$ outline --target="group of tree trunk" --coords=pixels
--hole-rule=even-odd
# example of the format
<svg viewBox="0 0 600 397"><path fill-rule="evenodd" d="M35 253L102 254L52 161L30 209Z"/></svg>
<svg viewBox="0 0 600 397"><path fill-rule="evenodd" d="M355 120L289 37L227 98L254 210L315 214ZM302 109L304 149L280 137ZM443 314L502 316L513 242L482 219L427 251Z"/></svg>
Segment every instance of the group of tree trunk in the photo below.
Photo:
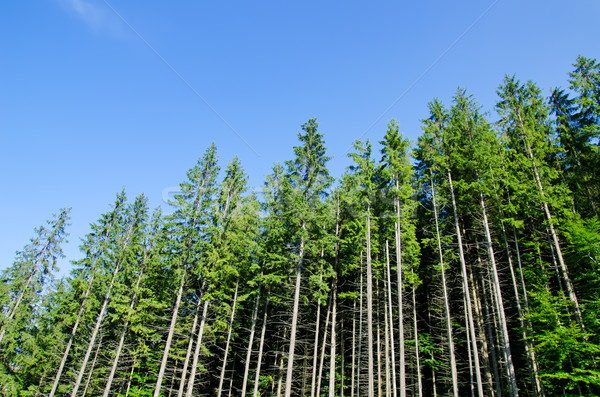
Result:
<svg viewBox="0 0 600 397"><path fill-rule="evenodd" d="M600 64L579 56L570 75L568 91L556 89L545 99L535 84L507 76L498 89L497 120L492 123L465 89L459 89L449 105L433 100L414 149L400 133L397 122L391 120L376 155L370 142L356 141L349 168L337 181L328 174L325 143L315 118L303 125L292 160L274 166L264 185L261 199L248 191L246 174L235 157L221 174L214 144L208 148L172 198L169 214L150 213L144 195L130 202L122 191L81 242L82 259L74 262L71 276L57 281L53 276L69 220L69 209L61 210L17 255L14 263L3 271L0 293L0 395L23 396L320 396L505 396L600 395L600 141Z"/></svg>

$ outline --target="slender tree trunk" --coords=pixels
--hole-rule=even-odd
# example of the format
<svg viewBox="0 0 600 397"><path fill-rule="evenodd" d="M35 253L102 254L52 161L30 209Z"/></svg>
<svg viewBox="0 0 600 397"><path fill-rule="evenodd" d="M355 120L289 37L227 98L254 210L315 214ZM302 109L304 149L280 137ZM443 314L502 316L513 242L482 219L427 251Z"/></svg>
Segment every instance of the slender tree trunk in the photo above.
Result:
<svg viewBox="0 0 600 397"><path fill-rule="evenodd" d="M520 252L516 229L517 228L513 227L513 236L515 244L515 249L517 257L517 261L520 277L521 286L523 293L523 298L525 310L525 314L529 314L529 306L528 295L523 272ZM535 382L532 386L534 387L534 396L545 396L543 385L539 377L539 372L535 356L534 343L529 337L526 341L530 346L529 350L531 355L531 365L535 378ZM527 329L532 329L531 321L527 317Z"/></svg>
<svg viewBox="0 0 600 397"><path fill-rule="evenodd" d="M135 306L137 296L137 292L143 275L143 268L141 268L134 289L134 293L130 303L129 312L122 331L118 346L107 382L103 395L103 397L108 397L110 392L115 373L119 362L121 352L124 344L125 336L126 336L130 320L130 313L132 313Z"/></svg>
<svg viewBox="0 0 600 397"><path fill-rule="evenodd" d="M458 390L458 378L453 336L450 312L449 295L447 289L447 285L445 273L445 267L441 242L441 237L439 225L437 205L435 195L435 188L433 184L433 177L431 177L432 181L432 186L431 188L435 222L439 256L441 271L444 302L444 307L446 323L446 329L450 359L453 394L454 397L459 397Z"/></svg>
<svg viewBox="0 0 600 397"><path fill-rule="evenodd" d="M260 283L254 306L251 323L251 327L246 356L244 374L242 387L241 392L241 397L245 397L246 393L248 377L249 377L249 369L251 360L252 348L254 340L255 331L257 318L262 285Z"/></svg>
<svg viewBox="0 0 600 397"><path fill-rule="evenodd" d="M221 372L218 390L217 397L221 397L222 390L226 367L231 336L237 301L238 292L239 286L239 279L236 284L230 318L229 325L228 333L227 337L226 344Z"/></svg>
<svg viewBox="0 0 600 397"><path fill-rule="evenodd" d="M87 288L84 294L75 323L73 327L66 347L62 358L54 381L50 392L49 397L53 397L56 391L60 381L61 376L73 343L77 330L85 309L85 304L93 283L95 272L95 268Z"/></svg>
<svg viewBox="0 0 600 397"><path fill-rule="evenodd" d="M526 325L524 320L522 306L516 277L512 260L512 257L507 235L506 228L503 220L501 218L500 222L508 261L508 264L511 276L511 280L515 297L517 312L519 319L522 332L522 337L525 343L524 344L528 363L528 367L534 395L536 397L540 394L541 384L537 372L537 365L534 352L531 345L531 342L528 337L528 328ZM498 196L496 195L497 204L500 216L503 218L503 213ZM519 257L520 262L520 254Z"/></svg>
<svg viewBox="0 0 600 397"><path fill-rule="evenodd" d="M194 337L196 333L196 329L198 321L198 317L202 301L201 296L198 296L198 301L195 308L193 321L185 357L180 378L179 387L177 396L182 397L185 389L186 380L187 376L189 361L191 357L194 341Z"/></svg>
<svg viewBox="0 0 600 397"><path fill-rule="evenodd" d="M329 383L329 397L335 397L336 365L336 346L337 308L337 286L339 267L340 232L340 215L339 194L337 198L336 224L335 235L336 239L335 256L335 267L334 269L335 273L332 288L332 324L331 331L330 354ZM343 372L344 364L343 359L344 353L342 344L341 382L341 393L343 396Z"/></svg>
<svg viewBox="0 0 600 397"><path fill-rule="evenodd" d="M341 352L341 362L340 375L341 375L340 379L340 383L339 396L344 397L344 394L346 386L345 382L346 366L346 351L347 351L346 347L347 339L345 329L342 325L340 330L341 334L340 336ZM341 312L345 314L345 310Z"/></svg>
<svg viewBox="0 0 600 397"><path fill-rule="evenodd" d="M183 293L185 282L185 269L184 267L177 296L171 320L168 334L167 339L165 346L157 379L153 395L153 397L159 397L161 389L163 379L168 359L169 351L171 346L173 335L175 331L175 327L177 320L179 309Z"/></svg>
<svg viewBox="0 0 600 397"><path fill-rule="evenodd" d="M449 182L453 210L459 250L459 257L461 265L462 275L466 297L465 296L467 307L466 313L469 324L471 341L472 345L476 379L478 392L479 397L483 397L484 396L478 353L471 303L471 299L468 284L467 272L463 249L463 246L457 211L452 180L450 171L448 169L447 174Z"/></svg>
<svg viewBox="0 0 600 397"><path fill-rule="evenodd" d="M33 280L34 277L37 273L39 262L48 248L50 244L50 240L49 238L44 247L37 257L36 261L33 266L33 269L25 284L22 288L20 292L14 305L5 319L0 325L0 344L3 339L6 330L5 326L14 316L19 306L26 291Z"/></svg>
<svg viewBox="0 0 600 397"><path fill-rule="evenodd" d="M505 224L502 218L504 217L498 194L496 193L495 197L501 219L500 220L504 243L507 256L513 289L515 296L517 311L522 332L522 337L525 342L525 347L528 364L528 367L533 390L534 397L540 396L541 390L541 383L537 372L537 365L534 352L532 347L531 340L528 338L527 331L531 328L526 326L523 316L522 306L516 277L512 260L511 250L509 244ZM518 245L515 232L515 242L517 249L517 256L520 269L520 254L518 250ZM497 189L493 174L492 173L492 178L494 185L494 190L497 191Z"/></svg>
<svg viewBox="0 0 600 397"><path fill-rule="evenodd" d="M257 366L255 375L254 386L253 397L258 397L258 389L260 376L263 353L264 344L268 314L268 306L269 302L268 297L269 293L267 293L267 298L265 304L264 312L263 317L263 321L260 338L258 355L257 360Z"/></svg>
<svg viewBox="0 0 600 397"><path fill-rule="evenodd" d="M316 324L315 331L315 336L313 354L312 372L311 379L311 397L318 396L318 392L316 388L317 371L318 367L317 365L318 361L318 356L320 324L321 303L320 298L317 302ZM322 272L319 278L322 282Z"/></svg>
<svg viewBox="0 0 600 397"><path fill-rule="evenodd" d="M469 323L467 318L465 315L465 325L467 344L467 352L469 371L469 382L471 397L474 397L475 393L475 386L473 380L474 376L473 365L473 357L471 345L470 340L470 334ZM465 294L463 292L463 306L466 306Z"/></svg>
<svg viewBox="0 0 600 397"><path fill-rule="evenodd" d="M334 397L335 395L336 362L336 342L337 308L337 275L334 278L332 289L332 314L331 331L330 354L329 382L329 397ZM343 371L343 363L342 365L342 373Z"/></svg>
<svg viewBox="0 0 600 397"><path fill-rule="evenodd" d="M431 369L432 379L432 395L433 397L437 397L437 390L436 371L434 366L433 365ZM429 304L427 308L428 323L430 326L430 334L431 332L431 326L432 322L431 313L431 308ZM431 349L430 356L432 362L435 362L434 349ZM430 298L428 296L428 302L430 302Z"/></svg>
<svg viewBox="0 0 600 397"><path fill-rule="evenodd" d="M363 330L364 294L364 288L362 264L363 260L361 251L361 257L360 280L360 297L359 320L358 345L357 370L357 380L356 384L357 388L356 395L360 397L361 391L361 386L362 354L363 334Z"/></svg>
<svg viewBox="0 0 600 397"><path fill-rule="evenodd" d="M477 271L477 283L474 279L474 275L475 271L471 271L469 274L472 291L473 300L473 304L477 321L482 348L482 354L484 365L484 371L489 392L490 397L494 397L494 378L496 381L496 386L498 383L497 361L494 348L492 328L488 319L487 308L489 307L485 293L484 283L479 271ZM483 266L478 254L478 262L480 265L480 270ZM492 377L492 371L489 366L493 366L495 378ZM481 295L486 303L482 305L481 302ZM488 345L488 340L492 345L491 350ZM482 306L485 307L485 315L484 316ZM490 360L490 349L492 358Z"/></svg>
<svg viewBox="0 0 600 397"><path fill-rule="evenodd" d="M0 344L2 341L6 330L6 326L14 316L17 310L24 295L26 290L33 279L33 278L37 272L37 267L33 271L27 280L24 287L21 290L13 307L10 311L9 314L2 323L0 334Z"/></svg>
<svg viewBox="0 0 600 397"><path fill-rule="evenodd" d="M385 397L391 397L391 388L390 349L390 345L389 341L390 333L389 319L388 314L389 310L388 306L387 284L384 291L384 352L385 352L384 356L385 360L384 364L385 384Z"/></svg>
<svg viewBox="0 0 600 397"><path fill-rule="evenodd" d="M371 252L370 219L370 208L368 208L367 219L366 243L367 253L367 314L368 356L368 397L374 397L375 392L374 385L374 352L373 347L374 343L373 326L373 297Z"/></svg>
<svg viewBox="0 0 600 397"><path fill-rule="evenodd" d="M376 281L376 297L377 301L376 308L376 324L377 346L377 390L378 396L382 396L383 391L382 388L382 367L381 363L382 359L381 349L382 343L381 344L380 311L380 305L381 301L380 294L379 283L380 282Z"/></svg>
<svg viewBox="0 0 600 397"><path fill-rule="evenodd" d="M277 391L277 397L280 397L282 393L283 385L283 379L284 359L284 355L285 354L281 353L279 368L279 377ZM284 341L286 338L287 329L284 330L284 331Z"/></svg>
<svg viewBox="0 0 600 397"><path fill-rule="evenodd" d="M321 388L323 371L327 337L331 312L331 306L332 302L329 300L326 316L326 320L324 329L323 334L323 338L320 357L317 383L315 396L320 396L320 392Z"/></svg>
<svg viewBox="0 0 600 397"><path fill-rule="evenodd" d="M92 376L94 371L95 365L101 345L102 339L102 337L101 337L96 349L89 373L88 374L82 396L85 396L89 387Z"/></svg>
<svg viewBox="0 0 600 397"><path fill-rule="evenodd" d="M356 372L356 313L356 299L353 303L352 322L352 344L351 361L352 359L351 366L351 397L355 396Z"/></svg>
<svg viewBox="0 0 600 397"><path fill-rule="evenodd" d="M404 317L403 302L402 252L401 217L400 205L398 196L395 196L395 205L397 221L395 224L395 240L397 272L398 304L398 321L399 327L398 331L399 341L399 357L400 397L406 397L406 370L405 347ZM400 188L396 179L396 189Z"/></svg>
<svg viewBox="0 0 600 397"><path fill-rule="evenodd" d="M478 272L478 277L481 293L479 294L483 300L483 304L479 305L483 308L483 314L485 318L485 323L487 334L487 339L490 345L488 349L487 344L485 351L489 351L491 364L496 386L496 392L499 397L502 396L502 392L503 388L502 379L500 376L499 363L496 352L496 338L494 334L494 330L497 330L493 303L490 303L486 292L485 281L484 277ZM477 261L481 261L479 257ZM483 266L481 266L481 270L483 270Z"/></svg>
<svg viewBox="0 0 600 397"><path fill-rule="evenodd" d="M127 384L125 395L125 397L128 397L132 382L134 370L135 368L135 360L132 366Z"/></svg>
<svg viewBox="0 0 600 397"><path fill-rule="evenodd" d="M583 322L579 304L574 289L572 282L570 278L566 264L564 260L557 233L556 233L551 213L549 209L539 171L531 148L526 138L523 138L524 144L529 157L532 161L535 180L540 193L543 209L545 213L556 253L567 288L568 294L572 304L575 314L576 320L580 325L583 331L585 328ZM524 124L520 113L518 113L519 122L522 129L525 130Z"/></svg>
<svg viewBox="0 0 600 397"><path fill-rule="evenodd" d="M97 270L97 262L100 256L99 252L94 260L91 271L90 281L82 299L77 317L61 360L49 397L53 397L56 391L69 354L74 340L74 338L85 309L85 304L92 287L96 270ZM103 236L103 242L105 242L108 237L113 225L114 217L109 223L106 231Z"/></svg>
<svg viewBox="0 0 600 397"><path fill-rule="evenodd" d="M186 397L191 397L193 392L195 381L195 377L198 364L200 349L202 341L204 328L206 323L207 314L209 302L207 298L204 302L202 315L195 348L194 356L186 394Z"/></svg>
<svg viewBox="0 0 600 397"><path fill-rule="evenodd" d="M120 268L119 262L115 267L111 280L104 298L103 304L101 309L98 315L94 329L85 355L82 363L80 369L76 382L75 382L71 396L75 397L80 386L86 367L100 327L104 319L104 317L108 304L109 299L115 280Z"/></svg>
<svg viewBox="0 0 600 397"><path fill-rule="evenodd" d="M300 298L301 276L303 262L305 239L301 238L299 250L299 257L297 265L296 274L295 288L291 328L290 333L290 340L286 378L285 393L285 397L291 397L293 366L294 355L296 339L296 333ZM304 232L306 229L306 224L304 220L302 222L302 228Z"/></svg>
<svg viewBox="0 0 600 397"><path fill-rule="evenodd" d="M422 397L422 382L421 378L420 355L419 343L418 330L418 326L416 304L416 287L413 281L412 288L413 318L413 322L415 345L416 368L417 370L417 396Z"/></svg>
<svg viewBox="0 0 600 397"><path fill-rule="evenodd" d="M490 261L494 293L497 307L500 330L500 340L502 344L502 349L504 357L506 361L510 390L510 395L514 397L518 396L518 389L516 379L516 375L512 358L507 323L505 315L500 282L491 237L484 198L480 191L480 203L482 211L484 228L486 239L486 244Z"/></svg>
<svg viewBox="0 0 600 397"><path fill-rule="evenodd" d="M389 255L389 249L388 242L386 239L386 266L388 282L388 303L390 331L390 344L391 358L392 380L392 396L397 397L396 363L395 360L394 334L393 319L392 293L391 286L391 277ZM402 282L399 279L398 282Z"/></svg>
<svg viewBox="0 0 600 397"><path fill-rule="evenodd" d="M173 373L171 376L171 381L170 386L168 389L168 393L167 397L171 397L173 393L176 379L176 374L179 362L177 359L173 368ZM183 368L182 370L182 376L183 374Z"/></svg>
<svg viewBox="0 0 600 397"><path fill-rule="evenodd" d="M231 376L230 379L229 384L229 388L228 397L230 397L232 396L233 388L233 384L234 376ZM234 356L234 361L233 365L235 368L235 358Z"/></svg>

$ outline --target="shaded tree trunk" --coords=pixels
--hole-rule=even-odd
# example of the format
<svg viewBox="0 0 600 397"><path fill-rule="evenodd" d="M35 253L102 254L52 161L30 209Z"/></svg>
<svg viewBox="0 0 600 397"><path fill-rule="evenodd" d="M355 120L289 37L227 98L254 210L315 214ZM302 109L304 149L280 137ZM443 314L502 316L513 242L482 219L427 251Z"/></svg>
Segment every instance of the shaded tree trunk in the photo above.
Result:
<svg viewBox="0 0 600 397"><path fill-rule="evenodd" d="M239 285L239 281L237 281L236 284L231 312L226 343L226 344L221 372L219 384L217 395L217 397L221 396L223 384L227 362L228 355L230 342L236 308L238 292Z"/></svg>
<svg viewBox="0 0 600 397"><path fill-rule="evenodd" d="M470 294L468 286L468 282L466 264L464 256L461 233L457 211L451 174L449 170L447 172L454 216L455 226L458 241L459 257L461 265L463 284L464 284L465 298L467 306L466 311L467 319L469 323L471 343L473 351L474 367L479 397L483 397L484 395L478 353L473 317Z"/></svg>
<svg viewBox="0 0 600 397"><path fill-rule="evenodd" d="M188 383L188 389L187 387L186 397L190 397L192 396L195 383L195 378L198 365L199 354L203 336L203 333L206 322L209 300L204 301L202 316L201 315L200 327L198 333L197 338L191 371Z"/></svg>
<svg viewBox="0 0 600 397"><path fill-rule="evenodd" d="M246 355L244 373L242 387L241 392L241 396L245 397L246 393L248 377L249 377L249 369L251 360L252 348L254 340L255 331L259 305L261 290L262 285L259 284L258 292L256 297L252 315L250 334L248 342L248 346Z"/></svg>
<svg viewBox="0 0 600 397"><path fill-rule="evenodd" d="M441 242L441 235L439 227L438 213L437 204L435 196L435 188L433 184L433 177L431 189L435 223L437 244L441 269L443 295L446 324L446 329L450 359L453 395L455 397L459 397L458 390L458 378L456 361L451 319L450 312L449 295L447 289L447 285L445 273L445 266Z"/></svg>

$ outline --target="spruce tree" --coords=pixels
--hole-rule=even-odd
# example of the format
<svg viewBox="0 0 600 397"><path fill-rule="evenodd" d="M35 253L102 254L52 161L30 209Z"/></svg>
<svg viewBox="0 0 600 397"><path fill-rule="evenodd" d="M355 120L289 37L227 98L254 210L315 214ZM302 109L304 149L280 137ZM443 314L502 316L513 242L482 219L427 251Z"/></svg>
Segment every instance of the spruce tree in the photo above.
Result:
<svg viewBox="0 0 600 397"><path fill-rule="evenodd" d="M320 228L319 221L319 216L323 210L323 199L332 181L326 166L328 160L322 134L317 131L318 125L315 118L302 125L303 133L298 134L301 145L294 147L295 159L290 161L286 162L286 177L289 181L289 195L286 199L286 210L291 231L291 242L293 246L293 253L295 272L294 293L292 315L292 322L290 328L290 338L285 386L285 397L290 397L292 392L293 372L299 310L301 282L306 252L310 252L314 245L320 245L314 239L314 233Z"/></svg>
<svg viewBox="0 0 600 397"><path fill-rule="evenodd" d="M69 209L63 209L43 226L35 229L35 235L22 251L18 251L14 263L1 273L2 286L0 297L1 316L0 323L0 378L1 390L8 390L14 388L25 390L38 384L42 374L38 372L36 361L40 358L40 320L43 315L45 296L51 290L58 259L64 257L61 246L66 240L67 234L65 229L69 224Z"/></svg>

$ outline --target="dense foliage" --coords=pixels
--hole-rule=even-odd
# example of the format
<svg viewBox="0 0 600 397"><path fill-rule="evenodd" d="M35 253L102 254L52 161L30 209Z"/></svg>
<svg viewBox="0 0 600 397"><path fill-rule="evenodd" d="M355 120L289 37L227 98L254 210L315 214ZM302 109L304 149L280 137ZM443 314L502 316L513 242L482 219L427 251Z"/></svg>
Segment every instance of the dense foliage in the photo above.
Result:
<svg viewBox="0 0 600 397"><path fill-rule="evenodd" d="M246 175L237 157L221 173L215 145L211 145L187 174L167 216L157 210L150 215L144 195L131 201L121 191L109 211L93 224L80 245L84 258L75 262L70 277L57 281L53 276L69 220L67 208L35 231L35 235L0 277L0 395L15 396L249 396L438 396L503 396L600 395L600 105L600 63L579 56L570 75L568 90L555 88L547 99L536 85L508 75L498 88L497 121L493 124L468 92L459 88L449 105L433 99L414 150L400 132L396 121L390 121L378 154L370 141L355 141L349 168L336 182L328 173L325 141L314 118L302 125L293 159L274 167L264 186L262 201L248 192Z"/></svg>

